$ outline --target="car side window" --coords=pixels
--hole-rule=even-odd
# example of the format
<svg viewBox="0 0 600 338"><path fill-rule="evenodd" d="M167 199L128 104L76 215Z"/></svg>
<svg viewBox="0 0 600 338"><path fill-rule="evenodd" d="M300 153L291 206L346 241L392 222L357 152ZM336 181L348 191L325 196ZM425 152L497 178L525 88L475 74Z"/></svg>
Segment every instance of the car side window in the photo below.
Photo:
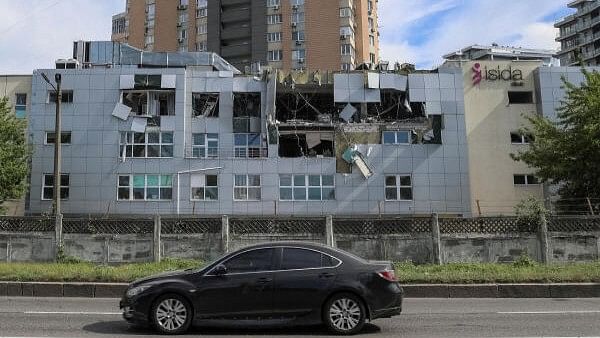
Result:
<svg viewBox="0 0 600 338"><path fill-rule="evenodd" d="M283 248L281 267L282 270L301 269L331 267L337 265L337 261L329 256L315 251L297 248Z"/></svg>
<svg viewBox="0 0 600 338"><path fill-rule="evenodd" d="M232 258L224 263L224 264L227 269L227 273L242 273L255 272L268 271L272 270L272 266L274 249L271 248L267 249L259 249L246 252Z"/></svg>
<svg viewBox="0 0 600 338"><path fill-rule="evenodd" d="M322 254L321 265L323 267L333 267L337 266L340 262L339 260L328 255Z"/></svg>

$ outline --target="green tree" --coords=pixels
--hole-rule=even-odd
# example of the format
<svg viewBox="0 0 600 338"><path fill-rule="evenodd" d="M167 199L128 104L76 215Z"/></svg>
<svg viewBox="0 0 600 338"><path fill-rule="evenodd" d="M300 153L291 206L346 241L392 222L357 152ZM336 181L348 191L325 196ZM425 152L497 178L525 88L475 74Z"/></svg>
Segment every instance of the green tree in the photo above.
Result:
<svg viewBox="0 0 600 338"><path fill-rule="evenodd" d="M562 202L562 209L574 212L587 211L587 199L594 201L600 201L600 74L582 69L586 81L579 86L570 83L563 78L563 82L566 92L566 96L558 110L557 120L553 121L543 116L528 117L531 126L524 128L523 132L532 134L534 139L530 146L517 154L512 154L513 159L523 162L537 170L536 175L544 182L555 184L559 187L558 193Z"/></svg>
<svg viewBox="0 0 600 338"><path fill-rule="evenodd" d="M0 98L0 214L4 213L2 206L4 202L10 199L21 199L27 188L27 178L29 171L29 162L30 150L26 141L26 121L17 119L11 109L7 98Z"/></svg>

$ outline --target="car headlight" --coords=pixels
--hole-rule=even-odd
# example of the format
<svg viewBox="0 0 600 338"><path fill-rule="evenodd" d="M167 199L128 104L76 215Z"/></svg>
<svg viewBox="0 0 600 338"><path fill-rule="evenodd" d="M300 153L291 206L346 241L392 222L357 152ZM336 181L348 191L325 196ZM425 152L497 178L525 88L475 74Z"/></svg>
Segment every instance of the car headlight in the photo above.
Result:
<svg viewBox="0 0 600 338"><path fill-rule="evenodd" d="M143 285L139 286L129 289L126 294L129 297L133 297L141 293L151 287L149 286L151 285Z"/></svg>

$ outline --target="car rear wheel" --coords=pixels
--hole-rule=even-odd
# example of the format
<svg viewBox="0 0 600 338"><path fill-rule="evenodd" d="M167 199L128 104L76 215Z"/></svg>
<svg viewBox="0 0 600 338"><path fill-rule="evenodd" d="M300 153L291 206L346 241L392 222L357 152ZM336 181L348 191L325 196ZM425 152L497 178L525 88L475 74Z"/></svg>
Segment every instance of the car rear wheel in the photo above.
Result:
<svg viewBox="0 0 600 338"><path fill-rule="evenodd" d="M366 313L364 304L358 297L352 294L344 293L342 294L334 295L326 304L324 308L324 321L330 331L334 333L349 335L359 332L363 327L365 323Z"/></svg>
<svg viewBox="0 0 600 338"><path fill-rule="evenodd" d="M167 334L180 334L186 332L190 327L192 320L192 310L188 301L184 298L175 294L168 294L162 296L157 299L152 309L152 319L153 325L160 333Z"/></svg>

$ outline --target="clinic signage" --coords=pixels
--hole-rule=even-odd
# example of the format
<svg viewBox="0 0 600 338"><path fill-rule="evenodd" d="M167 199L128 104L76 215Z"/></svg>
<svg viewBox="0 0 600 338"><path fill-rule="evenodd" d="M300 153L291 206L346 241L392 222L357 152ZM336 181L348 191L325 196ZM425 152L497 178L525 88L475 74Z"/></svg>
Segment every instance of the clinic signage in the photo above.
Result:
<svg viewBox="0 0 600 338"><path fill-rule="evenodd" d="M482 67L480 63L475 63L472 68L472 77L473 85L479 85L483 81L508 81L512 82L519 81L523 81L523 74L522 70L514 68L510 66L503 68L499 65L495 68L486 66Z"/></svg>

